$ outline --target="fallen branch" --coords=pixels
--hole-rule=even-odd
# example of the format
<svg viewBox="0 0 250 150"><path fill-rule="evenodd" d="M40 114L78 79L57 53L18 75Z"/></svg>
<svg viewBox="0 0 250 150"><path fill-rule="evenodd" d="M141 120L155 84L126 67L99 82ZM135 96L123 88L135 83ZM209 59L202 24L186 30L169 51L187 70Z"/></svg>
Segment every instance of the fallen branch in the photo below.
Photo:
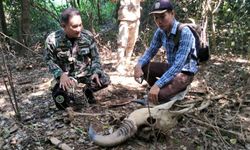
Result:
<svg viewBox="0 0 250 150"><path fill-rule="evenodd" d="M224 93L217 95L213 96L209 95L208 94L207 99L214 100L218 100L222 98L226 98L228 94L229 95L230 94L230 90L226 90Z"/></svg>
<svg viewBox="0 0 250 150"><path fill-rule="evenodd" d="M205 100L203 98L199 97L199 98L191 100L183 101L180 102L180 104L188 104L195 103Z"/></svg>
<svg viewBox="0 0 250 150"><path fill-rule="evenodd" d="M197 108L195 108L189 111L189 113L197 111L200 111L208 107L211 103L211 101L209 100L205 101L203 101L201 105Z"/></svg>
<svg viewBox="0 0 250 150"><path fill-rule="evenodd" d="M42 59L44 57L40 54L35 52L31 49L18 41L14 39L9 36L8 36L2 32L0 32L1 35L5 38L7 38L13 41L23 47L27 50L39 56L40 57L37 57Z"/></svg>
<svg viewBox="0 0 250 150"><path fill-rule="evenodd" d="M74 150L66 144L62 142L56 138L54 137L50 137L49 139L53 145L54 144L57 148L64 150Z"/></svg>
<svg viewBox="0 0 250 150"><path fill-rule="evenodd" d="M66 111L69 121L72 122L73 121L75 116L92 116L94 117L99 116L106 115L108 114L94 113L79 113L74 111L72 107L68 107L67 109L66 107Z"/></svg>
<svg viewBox="0 0 250 150"><path fill-rule="evenodd" d="M102 106L104 107L108 107L109 108L123 106L128 104L132 102L132 100L127 99L125 100L121 100L107 101L101 103Z"/></svg>
<svg viewBox="0 0 250 150"><path fill-rule="evenodd" d="M21 81L16 84L21 85L32 83L32 80L24 80L22 81Z"/></svg>
<svg viewBox="0 0 250 150"><path fill-rule="evenodd" d="M7 77L10 88L10 90L8 89L7 81L5 81L3 74L2 77L5 87L10 99L10 102L15 112L15 114L18 120L21 120L21 115L20 113L18 104L15 91L14 85L12 79L12 74L10 69L8 65L9 64L6 64L5 56L3 52L2 46L0 46L2 57L3 61L3 68L2 67L1 65L0 68L1 73L5 71L3 70L4 67L5 70L7 74ZM12 93L12 97L10 92L10 91L13 92ZM13 100L12 98L13 95Z"/></svg>
<svg viewBox="0 0 250 150"><path fill-rule="evenodd" d="M220 94L215 96L214 96L209 99L213 100L216 100L226 97L226 94Z"/></svg>
<svg viewBox="0 0 250 150"><path fill-rule="evenodd" d="M186 114L188 117L192 118L192 121L198 124L207 126L207 127L219 130L220 131L231 134L231 135L236 136L241 140L245 141L246 140L244 135L238 132L233 131L224 129L217 126L212 125L208 123L202 121L194 118L193 116Z"/></svg>

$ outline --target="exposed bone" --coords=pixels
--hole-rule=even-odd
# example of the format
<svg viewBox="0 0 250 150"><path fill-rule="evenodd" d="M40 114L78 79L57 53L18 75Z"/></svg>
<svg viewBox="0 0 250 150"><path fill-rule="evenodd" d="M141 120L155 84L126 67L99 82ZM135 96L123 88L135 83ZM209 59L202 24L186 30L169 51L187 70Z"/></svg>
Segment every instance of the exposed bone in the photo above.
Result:
<svg viewBox="0 0 250 150"><path fill-rule="evenodd" d="M143 125L147 127L152 127L155 129L159 130L164 133L175 126L176 126L178 117L182 114L187 113L193 112L198 110L202 110L206 108L210 105L211 101L212 100L203 101L201 105L197 108L194 108L195 104L195 103L188 104L182 105L177 105L177 107L184 107L183 109L176 111L171 111L170 109L173 105L179 99L175 99L164 104L156 106L152 108L142 108L134 111L123 121L121 126L113 133L109 135L102 135L96 134L96 133L92 127L89 128L89 135L91 139L95 144L106 147L113 146L117 145L125 141L136 133L139 127Z"/></svg>
<svg viewBox="0 0 250 150"><path fill-rule="evenodd" d="M191 104L190 106L189 104L189 107L183 109L178 111L170 111L171 113L178 114L182 114L188 112L193 108L195 104Z"/></svg>
<svg viewBox="0 0 250 150"><path fill-rule="evenodd" d="M175 100L164 104L156 106L153 108L149 108L150 110L150 116L148 108L143 108L136 110L130 114L128 118L123 121L121 127L118 129L113 133L109 135L100 135L96 134L92 127L90 125L89 131L89 135L92 141L93 140L97 145L104 146L113 146L121 143L125 141L136 133L138 128L142 125L154 126L155 128L160 130L163 132L165 132L174 127L177 123L177 119L176 116L178 115L169 112L169 110L172 106L177 100ZM152 118L153 122L150 121Z"/></svg>
<svg viewBox="0 0 250 150"><path fill-rule="evenodd" d="M132 120L126 119L122 122L122 123L121 127L113 133L105 136L96 134L94 130L91 125L88 132L90 139L94 141L94 143L98 145L107 147L114 146L125 141L129 138L133 136L136 132L137 131L137 127Z"/></svg>
<svg viewBox="0 0 250 150"><path fill-rule="evenodd" d="M95 116L108 115L108 114L94 113L83 113L75 112L72 107L67 107L66 110L67 115L69 120L68 121L72 122L73 121L75 116Z"/></svg>
<svg viewBox="0 0 250 150"><path fill-rule="evenodd" d="M179 107L187 107L187 108L177 111L170 111L171 113L182 114L187 113L191 113L196 111L200 111L206 108L211 104L211 100L206 100L205 102L204 100L198 108L194 108L195 104L194 103L192 104L186 105L188 104L184 105L176 105Z"/></svg>
<svg viewBox="0 0 250 150"><path fill-rule="evenodd" d="M166 103L159 105L158 105L153 108L157 109L160 109L165 110L163 109L167 110L171 108L172 106L177 100L172 100L174 101L170 101Z"/></svg>

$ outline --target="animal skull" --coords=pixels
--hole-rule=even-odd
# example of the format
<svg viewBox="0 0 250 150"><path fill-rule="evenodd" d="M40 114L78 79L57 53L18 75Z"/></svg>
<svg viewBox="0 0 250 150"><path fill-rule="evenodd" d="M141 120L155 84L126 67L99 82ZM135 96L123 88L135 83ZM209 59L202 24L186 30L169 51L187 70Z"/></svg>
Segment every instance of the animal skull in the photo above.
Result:
<svg viewBox="0 0 250 150"><path fill-rule="evenodd" d="M177 117L182 113L189 111L192 107L188 108L185 108L185 111L179 110L181 111L171 111L169 110L172 106L177 100L172 100L170 102L150 108L143 108L136 110L130 114L128 118L124 119L121 126L113 133L109 135L98 135L90 125L89 132L88 131L91 140L96 144L104 147L113 146L117 145L125 141L136 133L139 127L143 125L150 126L154 126L155 129L159 129L163 132L165 132L177 125Z"/></svg>

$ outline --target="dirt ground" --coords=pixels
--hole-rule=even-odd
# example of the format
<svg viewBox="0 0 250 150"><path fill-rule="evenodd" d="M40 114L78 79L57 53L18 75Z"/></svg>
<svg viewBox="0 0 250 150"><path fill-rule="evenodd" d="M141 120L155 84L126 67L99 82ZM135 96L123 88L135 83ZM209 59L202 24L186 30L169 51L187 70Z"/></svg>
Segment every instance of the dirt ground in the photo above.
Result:
<svg viewBox="0 0 250 150"><path fill-rule="evenodd" d="M11 55L7 61L10 65L16 96L21 116L21 121L17 121L14 116L14 112L8 94L4 85L3 79L7 82L7 76L6 72L3 73L0 82L0 149L7 150L13 149L18 150L52 150L58 148L48 140L52 137L56 138L73 149L78 150L92 149L133 150L155 149L170 150L182 150L231 149L236 150L245 149L250 150L250 62L247 60L235 55L212 55L211 60L204 66L200 70L192 84L190 91L182 102L193 101L197 101L197 105L206 100L211 101L210 105L201 111L196 111L181 115L178 124L166 133L148 137L134 136L125 142L115 147L107 148L100 147L91 142L87 133L89 125L92 124L95 130L101 134L109 134L119 126L123 119L136 109L144 107L144 106L130 101L141 98L146 94L147 85L145 81L141 84L134 81L133 76L133 65L139 56L133 56L133 61L130 65L126 76L120 76L115 70L115 53L110 51L105 53L101 50L102 63L105 71L110 75L112 83L109 87L95 93L97 104L84 104L73 107L78 114L71 118L69 118L66 112L57 109L53 101L49 87L52 77L42 59L35 56L28 58L21 58L11 59Z"/></svg>

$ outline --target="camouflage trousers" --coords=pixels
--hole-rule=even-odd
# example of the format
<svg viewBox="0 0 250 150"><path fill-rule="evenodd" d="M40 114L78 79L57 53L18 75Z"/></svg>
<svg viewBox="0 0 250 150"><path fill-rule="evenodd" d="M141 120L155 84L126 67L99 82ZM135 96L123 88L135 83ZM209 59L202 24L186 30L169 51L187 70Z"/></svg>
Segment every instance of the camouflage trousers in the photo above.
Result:
<svg viewBox="0 0 250 150"><path fill-rule="evenodd" d="M92 90L93 92L97 91L106 87L111 83L109 75L103 72L99 74L98 74L101 85L100 87L97 82L93 80L91 80L91 76L86 76L78 78L73 78L76 79L78 83L81 83L86 84L86 88L88 88ZM53 80L51 84L51 88L52 92L54 88L55 91L55 87L60 88L56 85L59 84L59 80Z"/></svg>
<svg viewBox="0 0 250 150"><path fill-rule="evenodd" d="M91 80L91 76L87 76L83 77L77 79L78 83L83 83L87 85L87 88L91 89L93 92L97 91L106 87L111 83L109 75L103 72L100 74L98 74L101 85L100 87L97 82L94 80L95 81Z"/></svg>
<svg viewBox="0 0 250 150"><path fill-rule="evenodd" d="M117 42L118 46L118 58L120 61L124 61L124 57L126 59L130 59L130 56L131 58L133 52L134 46L138 37L139 28L140 22L139 20L135 21L120 21L119 28L118 38Z"/></svg>

